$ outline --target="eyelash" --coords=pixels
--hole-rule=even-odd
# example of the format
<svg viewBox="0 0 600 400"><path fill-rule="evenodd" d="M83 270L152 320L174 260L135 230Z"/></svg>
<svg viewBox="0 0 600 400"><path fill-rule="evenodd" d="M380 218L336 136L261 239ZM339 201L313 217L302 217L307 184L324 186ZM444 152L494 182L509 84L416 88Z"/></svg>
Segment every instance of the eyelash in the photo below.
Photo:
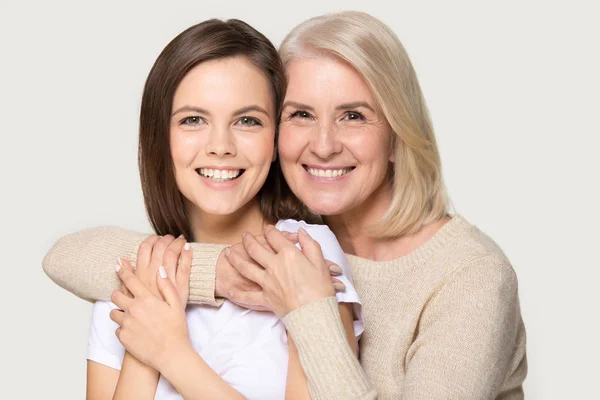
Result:
<svg viewBox="0 0 600 400"><path fill-rule="evenodd" d="M236 123L236 124L240 123L240 126L241 125L249 127L259 126L263 126L260 120L256 119L257 118L246 116L242 116ZM245 123L241 123L243 120L247 120L248 122L252 122L252 124Z"/></svg>
<svg viewBox="0 0 600 400"><path fill-rule="evenodd" d="M183 125L196 126L200 125L201 121L203 124L204 120L204 119L198 116L188 116L190 117L186 117L181 120L180 119L179 125ZM196 122L192 122L192 120L197 120Z"/></svg>
<svg viewBox="0 0 600 400"><path fill-rule="evenodd" d="M313 118L312 117L308 112L302 110L298 110L290 114L288 118L290 120L297 117L303 119ZM349 117L347 116L353 115L357 116L359 121L365 121L366 119L362 113L354 111L348 111L344 114L344 118ZM299 114L306 114L306 116L302 116ZM348 119L351 120L353 119Z"/></svg>
<svg viewBox="0 0 600 400"><path fill-rule="evenodd" d="M259 126L263 126L260 120L253 117L243 116L236 121L236 124L238 124L249 127ZM184 118L180 120L179 125L197 126L206 121L203 118L198 116L190 116ZM246 123L243 123L244 120L246 120Z"/></svg>

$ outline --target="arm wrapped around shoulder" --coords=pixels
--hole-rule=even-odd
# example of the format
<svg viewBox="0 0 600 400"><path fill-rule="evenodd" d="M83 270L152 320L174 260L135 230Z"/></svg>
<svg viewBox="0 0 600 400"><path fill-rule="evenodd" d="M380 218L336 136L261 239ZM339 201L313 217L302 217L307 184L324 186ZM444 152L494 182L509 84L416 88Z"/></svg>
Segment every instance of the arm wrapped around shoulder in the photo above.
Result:
<svg viewBox="0 0 600 400"><path fill-rule="evenodd" d="M447 281L429 302L423 311L417 336L407 354L407 372L403 392L403 399L459 398L464 399L523 399L522 384L526 374L525 332L519 305L517 279L512 267L505 259L491 254L465 263L454 271Z"/></svg>
<svg viewBox="0 0 600 400"><path fill-rule="evenodd" d="M120 283L114 269L118 258L123 257L129 260L135 267L137 260L137 253L139 246L149 235L113 226L106 226L86 229L62 237L53 245L44 258L43 263L43 270L56 284L79 297L92 302L98 300L108 301L113 291L119 287ZM193 258L191 267L189 303L218 306L222 303L222 299L215 299L216 262L225 245L202 243L192 243Z"/></svg>
<svg viewBox="0 0 600 400"><path fill-rule="evenodd" d="M79 297L89 301L102 300L109 300L113 291L119 287L120 283L114 269L118 257L124 257L130 260L135 265L139 245L148 235L113 226L105 226L86 229L61 237L50 249L43 260L43 270L56 284Z"/></svg>

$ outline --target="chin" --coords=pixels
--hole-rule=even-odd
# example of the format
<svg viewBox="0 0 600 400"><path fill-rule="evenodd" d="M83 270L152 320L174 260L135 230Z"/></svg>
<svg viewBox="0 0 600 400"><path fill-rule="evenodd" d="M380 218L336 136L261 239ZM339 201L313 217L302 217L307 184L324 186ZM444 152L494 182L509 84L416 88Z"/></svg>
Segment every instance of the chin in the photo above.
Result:
<svg viewBox="0 0 600 400"><path fill-rule="evenodd" d="M346 211L347 207L344 207L344 204L338 199L329 198L321 199L315 196L310 196L311 200L304 203L313 212L320 215L325 216L337 215L341 214Z"/></svg>

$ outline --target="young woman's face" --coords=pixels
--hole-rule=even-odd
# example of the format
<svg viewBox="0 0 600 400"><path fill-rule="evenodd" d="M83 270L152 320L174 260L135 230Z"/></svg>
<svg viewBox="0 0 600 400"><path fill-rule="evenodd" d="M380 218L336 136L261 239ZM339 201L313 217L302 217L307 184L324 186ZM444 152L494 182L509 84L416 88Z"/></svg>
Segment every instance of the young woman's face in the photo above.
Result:
<svg viewBox="0 0 600 400"><path fill-rule="evenodd" d="M374 195L379 195L387 185L389 166L393 153L390 147L392 130L378 108L369 87L360 74L347 64L334 58L324 57L294 59L287 67L288 85L280 127L279 144L279 155L284 175L293 192L313 211L322 215L337 215L354 210Z"/></svg>
<svg viewBox="0 0 600 400"><path fill-rule="evenodd" d="M233 57L204 62L192 69L179 84L174 97L170 128L170 142L177 185L187 201L205 213L216 215L229 215L240 209L255 197L265 181L274 156L275 110L268 80L250 61L242 57Z"/></svg>

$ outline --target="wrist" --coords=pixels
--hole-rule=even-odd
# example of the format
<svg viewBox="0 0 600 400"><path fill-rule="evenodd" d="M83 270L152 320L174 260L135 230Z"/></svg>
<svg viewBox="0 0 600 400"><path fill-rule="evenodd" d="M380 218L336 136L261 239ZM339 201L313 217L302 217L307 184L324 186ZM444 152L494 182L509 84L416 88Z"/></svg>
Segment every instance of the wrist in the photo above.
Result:
<svg viewBox="0 0 600 400"><path fill-rule="evenodd" d="M223 287L224 281L221 276L219 272L219 267L222 262L224 262L224 251L221 251L217 260L215 271L215 294L214 292L215 297L219 297L223 298L227 297L227 288Z"/></svg>
<svg viewBox="0 0 600 400"><path fill-rule="evenodd" d="M157 360L155 367L158 372L166 377L174 375L178 369L185 366L185 360L189 358L191 354L192 356L197 354L189 341L184 341L164 350L164 352Z"/></svg>

